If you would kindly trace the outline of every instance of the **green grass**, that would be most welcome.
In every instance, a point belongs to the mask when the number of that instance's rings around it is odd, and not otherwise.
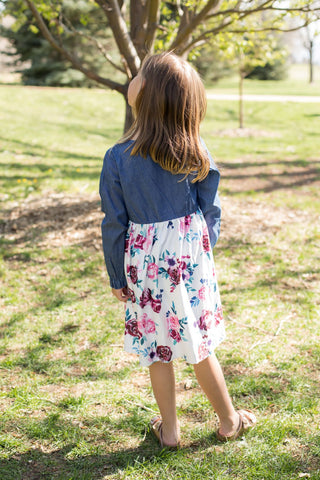
[[[288,74],[286,79],[281,81],[261,81],[253,79],[244,79],[244,94],[251,94],[290,95],[299,96],[303,95],[308,96],[320,96],[320,65],[314,65],[314,80],[310,85],[308,66],[305,64],[297,64],[295,65],[291,65],[288,69]],[[215,84],[209,87],[209,91],[213,93],[237,93],[239,80],[236,75],[231,77],[221,79]]]
[[[0,86],[1,145],[0,166],[1,235],[0,240],[0,480],[62,480],[143,479],[292,480],[303,478],[318,480],[320,476],[319,395],[319,326],[320,283],[319,260],[320,232],[318,106],[310,104],[247,103],[246,109],[247,136],[237,137],[237,102],[209,101],[207,117],[201,132],[221,168],[221,196],[224,218],[222,232],[215,254],[228,338],[217,351],[235,406],[254,409],[258,417],[258,425],[244,440],[221,446],[215,440],[216,417],[197,385],[192,367],[181,361],[176,362],[178,411],[183,435],[182,449],[177,452],[161,451],[146,427],[157,408],[151,390],[147,370],[138,366],[136,358],[122,352],[123,330],[123,309],[111,296],[101,252],[99,226],[101,218],[97,188],[104,151],[121,135],[124,105],[117,95],[101,90],[42,89]],[[287,94],[288,83],[279,81],[277,88]],[[295,82],[294,91],[302,90],[301,83]]]

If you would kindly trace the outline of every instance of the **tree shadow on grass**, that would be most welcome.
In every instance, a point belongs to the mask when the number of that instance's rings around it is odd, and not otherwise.
[[[228,163],[224,162],[221,166],[222,179],[231,183],[232,187],[226,185],[225,190],[228,195],[234,195],[254,192],[271,193],[271,192],[285,189],[289,190],[315,183],[320,181],[320,161],[308,161],[302,160],[261,162]],[[270,167],[275,165],[277,169],[281,168],[281,172],[268,171],[267,169],[263,170],[263,167]]]
[[[80,456],[74,459],[68,459],[67,456],[73,449],[77,445],[71,444],[63,448],[49,453],[45,453],[40,449],[35,448],[21,455],[15,455],[5,460],[0,461],[1,480],[52,480],[56,479],[63,480],[100,480],[105,479],[107,475],[114,474],[125,469],[129,466],[133,466],[137,462],[147,462],[152,460],[157,454],[158,447],[149,440],[144,442],[137,448],[119,450],[113,453],[102,455],[90,455]]]
[[[0,137],[1,141],[11,142],[18,147],[25,149],[19,155],[34,157],[41,156],[39,157],[53,158],[57,158],[65,160],[71,160],[69,159],[94,162],[102,161],[101,157],[81,154],[57,149],[47,148],[41,144],[34,144],[22,141],[17,138],[11,139],[4,137]],[[61,164],[56,165],[42,164],[36,164],[35,166],[41,170],[45,171],[49,168],[53,168],[55,167],[61,169]],[[15,162],[8,164],[8,168],[13,168],[18,170],[22,168],[26,168],[26,164]]]
[[[289,175],[291,167],[309,167],[311,163],[311,165],[320,165],[320,160],[309,160],[301,158],[293,160],[282,159],[269,160],[249,161],[224,161],[219,163],[220,170],[226,169],[231,170],[241,170],[244,168],[248,168],[257,167],[262,168],[271,166],[274,167],[282,167]]]
[[[51,199],[50,196],[33,204],[26,204],[18,209],[16,214],[8,211],[3,212],[4,219],[0,224],[0,234],[4,236],[9,235],[15,239],[7,242],[5,258],[11,258],[10,250],[20,244],[31,241],[33,245],[42,239],[50,232],[54,232],[61,233],[61,238],[63,238],[64,232],[72,227],[74,231],[84,231],[99,227],[102,217],[99,197],[93,200],[85,200],[81,198],[59,195],[53,195]],[[50,248],[50,241],[48,241],[48,248]],[[21,258],[23,262],[27,258]]]
[[[134,478],[134,468],[140,476],[144,472],[147,478],[158,478],[170,475],[170,479],[181,478],[178,467],[184,464],[184,473],[189,474],[185,467],[190,468],[190,478],[199,478],[199,474],[204,475],[200,478],[206,478],[212,467],[219,475],[219,469],[229,473],[228,478],[234,478],[245,466],[250,472],[254,471],[259,476],[249,478],[264,478],[268,480],[276,478],[290,479],[298,473],[308,471],[308,475],[315,479],[320,467],[320,461],[316,453],[310,455],[310,446],[319,445],[319,436],[312,437],[310,443],[302,447],[301,458],[296,455],[281,451],[281,445],[272,451],[272,462],[269,457],[264,463],[259,455],[255,458],[245,458],[241,451],[235,451],[231,462],[223,447],[219,447],[219,451],[211,450],[211,454],[206,451],[217,443],[210,435],[177,451],[161,450],[152,438],[148,437],[137,447],[131,448],[119,448],[111,453],[78,455],[73,458],[67,458],[77,445],[71,443],[62,448],[49,452],[45,452],[40,448],[33,448],[22,454],[16,454],[0,461],[1,480],[104,480],[110,475],[122,474],[128,467],[131,471],[130,478]],[[193,455],[195,464],[201,461],[196,467],[196,472],[193,472]],[[308,460],[302,460],[303,453],[308,454]],[[254,441],[250,451],[254,453]],[[155,475],[155,464],[157,473]]]

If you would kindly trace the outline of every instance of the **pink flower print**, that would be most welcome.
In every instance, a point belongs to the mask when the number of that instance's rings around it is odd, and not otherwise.
[[[156,350],[157,355],[160,361],[167,362],[168,362],[171,360],[172,354],[170,347],[166,346],[158,346]]]
[[[186,226],[189,227],[191,224],[191,215],[188,215],[184,217],[184,221]]]
[[[146,242],[144,246],[144,249],[145,251],[149,251],[149,249],[152,245],[153,241],[153,235],[152,233],[154,229],[154,226],[149,226],[147,235]]]
[[[222,308],[223,307],[219,306],[216,311],[214,316],[215,320],[215,326],[218,326],[221,322],[223,319],[223,315]]]
[[[204,339],[201,344],[200,344],[198,349],[199,361],[201,361],[208,357],[209,353],[210,353],[209,350],[206,339],[205,337]]]
[[[129,250],[129,237],[126,237],[125,240],[125,252],[126,254]]]
[[[181,261],[179,264],[181,272],[182,271],[183,271],[187,269],[187,265],[185,261]]]
[[[141,308],[145,307],[151,300],[151,292],[150,288],[146,288],[148,289],[144,289],[140,297],[140,304]]]
[[[136,303],[136,298],[133,290],[129,288],[128,289],[128,293],[132,303]]]
[[[181,340],[181,336],[178,330],[171,330],[170,333],[170,337],[177,342],[180,342]]]
[[[179,261],[179,266],[182,278],[184,281],[188,281],[190,277],[190,272],[188,269],[188,264],[183,260],[181,261]],[[185,258],[189,259],[191,257],[189,256],[184,256],[181,258]],[[190,263],[189,264],[190,266]]]
[[[137,235],[134,245],[134,249],[135,248],[143,250],[145,241],[146,241],[146,238],[140,234]]]
[[[144,313],[140,322],[138,322],[138,326],[146,332],[144,333],[154,333],[155,331],[155,323],[153,320],[149,319],[146,313]]]
[[[137,320],[130,320],[126,322],[125,329],[125,333],[135,337],[137,337],[140,339],[142,336],[142,334],[139,329]]]
[[[191,215],[188,215],[184,217],[185,233],[187,233],[189,231],[191,223]]]
[[[155,313],[159,313],[161,309],[161,299],[155,299],[151,298],[151,305],[152,309]]]
[[[158,269],[158,265],[154,263],[149,263],[147,269],[147,274],[148,278],[153,279],[157,277],[159,268]]]
[[[188,233],[189,229],[190,229],[191,221],[191,215],[188,215],[186,216],[180,220],[180,227],[179,229],[180,233],[184,234]]]
[[[198,293],[198,298],[202,300],[204,300],[205,299],[205,295],[206,289],[204,284],[199,290]]]
[[[202,242],[203,248],[205,252],[210,252],[210,242],[208,234],[204,232],[202,238]]]
[[[155,326],[155,322],[150,319],[149,319],[147,323],[147,325],[145,329],[146,333],[148,334],[155,333],[156,330]]]
[[[169,267],[167,271],[167,272],[169,275],[171,281],[174,285],[178,285],[180,282],[180,268],[178,267]]]
[[[201,316],[198,322],[198,327],[199,325],[200,330],[204,330],[207,331],[210,327],[212,322],[211,318],[212,312],[210,311],[204,310],[206,311],[203,311]]]
[[[136,266],[128,266],[127,268],[129,276],[133,284],[136,284],[138,280],[138,270]]]
[[[179,320],[177,316],[170,316],[167,321],[168,321],[168,329],[179,329],[180,327]]]

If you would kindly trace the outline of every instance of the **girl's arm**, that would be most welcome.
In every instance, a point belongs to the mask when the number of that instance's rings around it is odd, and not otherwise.
[[[128,215],[123,196],[116,159],[113,154],[111,148],[106,153],[100,179],[100,184],[101,208],[105,215],[101,225],[102,233],[102,239],[105,261],[110,281],[110,286],[114,289],[123,289],[127,284],[124,267],[125,238],[128,226]]]
[[[197,192],[199,205],[204,215],[207,225],[212,249],[217,241],[220,233],[221,213],[221,208],[218,193],[218,188],[220,177],[219,171],[215,168],[211,168],[206,178],[202,181],[197,183]]]
[[[201,182],[197,182],[198,191],[197,192],[199,205],[204,215],[208,228],[211,246],[213,248],[218,240],[220,232],[221,216],[221,207],[218,193],[218,189],[220,178],[220,173],[203,139],[201,137],[201,143],[207,152],[210,162],[210,169],[207,177]]]

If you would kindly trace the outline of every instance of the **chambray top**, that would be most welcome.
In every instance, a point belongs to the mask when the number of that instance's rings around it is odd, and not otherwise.
[[[193,175],[173,174],[165,170],[149,157],[145,158],[140,155],[129,156],[134,142],[130,140],[124,143],[117,144],[106,152],[100,179],[101,208],[105,215],[101,225],[104,256],[111,287],[119,289],[127,285],[124,269],[125,238],[128,227],[129,221],[140,224],[160,222],[170,220],[194,213],[199,207],[203,213],[207,224],[212,248],[216,244],[220,231],[220,223],[221,209],[217,191],[220,177],[219,172],[210,155],[210,170],[208,175],[203,181],[192,183]]]

